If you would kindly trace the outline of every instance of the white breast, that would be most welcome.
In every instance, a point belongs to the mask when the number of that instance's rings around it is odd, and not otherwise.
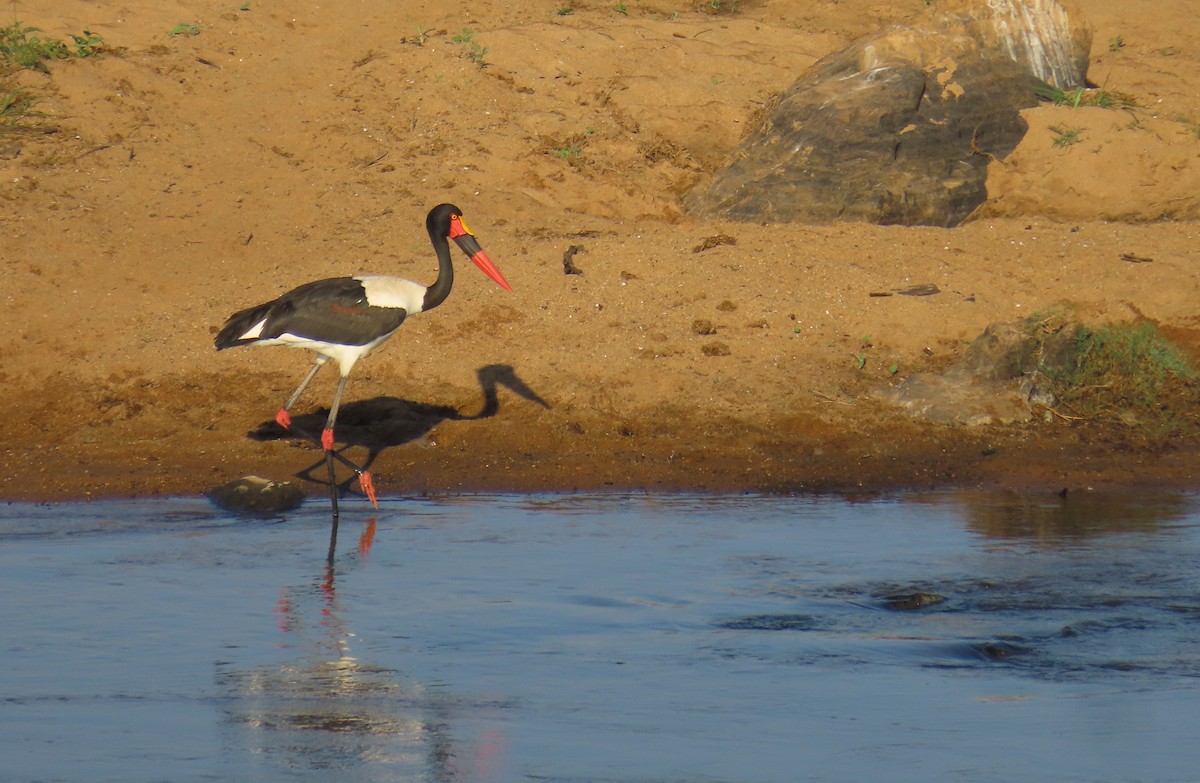
[[[355,278],[362,283],[368,303],[370,306],[404,308],[410,316],[422,312],[426,287],[409,280],[391,276],[359,276]]]

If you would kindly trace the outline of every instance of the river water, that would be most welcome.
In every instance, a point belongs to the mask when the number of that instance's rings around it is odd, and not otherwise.
[[[347,499],[332,552],[326,505],[315,499],[283,518],[239,518],[194,499],[0,506],[0,781],[326,781],[917,782],[958,781],[1198,781],[1200,773],[1200,502],[1192,496],[1021,496],[958,492],[865,499],[740,496],[500,496],[384,501],[378,513]]]

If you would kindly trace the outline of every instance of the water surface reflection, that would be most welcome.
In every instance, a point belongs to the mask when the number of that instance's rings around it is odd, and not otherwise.
[[[950,503],[960,509],[969,529],[984,536],[1000,539],[1025,539],[1053,546],[1102,535],[1154,531],[1186,519],[1195,509],[1195,499],[1190,496],[1174,494],[1075,492],[1045,495],[981,492],[940,493],[933,502]]]
[[[0,509],[0,626],[6,629],[0,675],[0,748],[4,773],[15,780],[105,781],[208,780],[270,781],[665,780],[833,781],[1191,780],[1200,763],[1190,722],[1200,701],[1200,522],[1194,498],[1088,495],[1038,498],[980,493],[939,493],[850,502],[836,498],[621,496],[488,497],[386,502],[378,518],[342,517],[342,536],[327,561],[328,520],[321,502],[280,520],[239,520],[192,501],[47,507],[12,504]]]
[[[224,659],[216,661],[216,682],[226,695],[227,734],[231,753],[243,753],[250,764],[269,769],[305,770],[316,773],[351,774],[354,780],[431,780],[440,782],[490,778],[490,758],[500,751],[496,736],[485,737],[476,748],[459,747],[452,724],[455,712],[469,706],[457,702],[442,686],[406,681],[400,670],[358,659],[355,654],[355,635],[337,590],[338,580],[353,572],[359,560],[368,557],[377,529],[377,520],[371,516],[361,532],[356,551],[338,553],[336,526],[321,575],[307,583],[283,587],[274,609],[277,630],[286,637],[279,645],[296,656],[286,661],[240,670]],[[473,704],[473,710],[498,706]]]

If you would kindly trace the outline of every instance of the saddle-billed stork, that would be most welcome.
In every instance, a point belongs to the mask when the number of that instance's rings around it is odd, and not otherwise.
[[[406,279],[379,275],[331,278],[307,283],[270,302],[245,309],[231,315],[214,340],[217,351],[243,345],[282,345],[315,351],[317,355],[313,366],[274,418],[285,429],[292,427],[289,411],[323,365],[332,358],[339,364],[340,379],[320,441],[326,455],[335,521],[337,516],[337,492],[333,466],[334,456],[357,471],[363,491],[377,508],[377,501],[370,474],[334,451],[334,428],[347,377],[356,362],[391,337],[407,317],[439,306],[451,292],[454,275],[449,240],[453,240],[485,274],[507,291],[512,288],[463,222],[462,210],[451,204],[442,204],[429,211],[425,225],[438,260],[438,278],[428,287]]]

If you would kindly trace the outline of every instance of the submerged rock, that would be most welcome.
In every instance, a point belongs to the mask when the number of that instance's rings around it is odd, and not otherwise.
[[[733,630],[794,631],[804,631],[813,630],[818,627],[816,619],[810,615],[796,614],[765,614],[763,615],[753,615],[729,619],[714,623],[717,627]]]
[[[972,647],[980,657],[988,660],[999,661],[1013,657],[1030,653],[1029,648],[1007,641],[978,643]]]
[[[214,488],[208,494],[209,499],[216,505],[223,509],[236,512],[265,514],[276,513],[291,510],[299,506],[304,500],[304,493],[294,483],[273,481],[261,477],[249,475]]]
[[[883,596],[880,600],[884,608],[897,611],[908,611],[920,609],[942,603],[946,600],[944,596],[938,594],[922,591]]]

